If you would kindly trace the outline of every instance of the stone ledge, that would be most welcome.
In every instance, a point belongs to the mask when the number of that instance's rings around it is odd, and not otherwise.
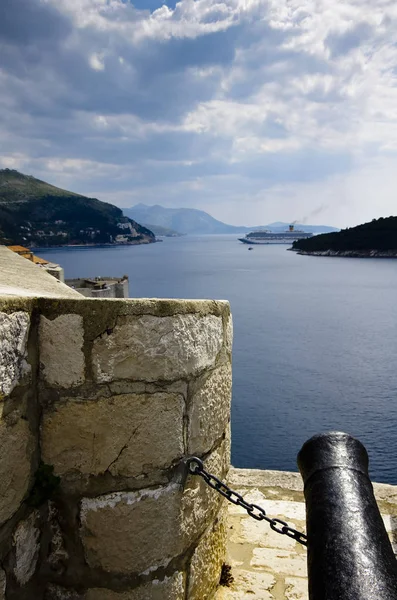
[[[0,245],[0,296],[35,297],[68,298],[80,298],[79,294],[33,263],[8,249],[7,247]]]
[[[85,298],[78,294],[79,298],[62,298],[62,302],[63,312],[73,312],[90,314],[93,310],[96,317],[100,316],[102,312],[115,315],[126,316],[138,316],[147,315],[159,317],[194,314],[199,315],[230,316],[230,306],[228,301],[224,300],[197,300],[175,299],[160,298],[116,299],[111,298],[101,299]],[[44,298],[42,306],[47,312],[58,311],[58,304],[55,299],[53,303],[50,298]]]

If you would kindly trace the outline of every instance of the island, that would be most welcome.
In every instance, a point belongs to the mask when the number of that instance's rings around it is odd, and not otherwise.
[[[128,217],[124,216],[121,209],[111,204],[62,189],[30,176],[11,169],[2,169],[0,173],[0,244],[28,246],[30,248],[55,246],[141,244],[156,242],[155,233]]]
[[[294,242],[291,249],[302,255],[325,256],[338,256],[360,258],[397,258],[397,217],[389,216],[391,217],[375,219],[370,222],[355,227],[344,229],[338,232],[317,235],[310,238],[298,240]]]

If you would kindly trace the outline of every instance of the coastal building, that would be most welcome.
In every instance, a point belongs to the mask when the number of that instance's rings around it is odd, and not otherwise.
[[[58,264],[50,262],[37,256],[29,249],[19,245],[14,245],[6,247],[11,251],[25,258],[34,264],[47,271],[51,275],[60,281],[64,283],[64,269]]]
[[[86,278],[66,279],[64,283],[85,297],[98,298],[129,298],[129,283],[128,276],[124,275],[123,277],[119,278],[104,277]]]
[[[97,298],[129,298],[129,283],[127,274],[120,278],[104,277],[87,278],[67,279],[65,282],[64,274],[64,270],[60,265],[48,261],[37,256],[29,249],[19,245],[7,246],[8,249],[43,269],[60,281],[66,284],[80,294],[86,297]]]

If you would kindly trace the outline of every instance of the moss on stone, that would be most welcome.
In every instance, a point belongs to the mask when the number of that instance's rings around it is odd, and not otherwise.
[[[37,299],[33,298],[8,296],[0,297],[0,312],[11,313],[21,311],[31,313],[35,307],[37,303]]]

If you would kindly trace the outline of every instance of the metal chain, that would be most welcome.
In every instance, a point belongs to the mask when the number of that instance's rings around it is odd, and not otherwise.
[[[285,535],[295,540],[302,545],[307,546],[307,536],[303,533],[291,527],[285,522],[277,518],[271,518],[267,516],[265,509],[255,504],[250,503],[245,500],[242,495],[231,489],[230,487],[215,476],[204,469],[203,461],[196,457],[192,457],[186,460],[190,474],[201,476],[207,484],[222,495],[230,502],[245,509],[251,517],[259,521],[264,520],[268,522],[272,530],[280,534]]]

